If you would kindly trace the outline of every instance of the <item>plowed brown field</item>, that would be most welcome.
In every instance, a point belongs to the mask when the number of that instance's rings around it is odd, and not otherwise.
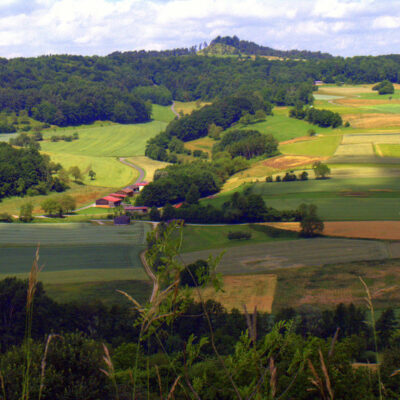
[[[279,170],[283,170],[293,168],[299,166],[312,164],[313,162],[318,161],[326,160],[330,157],[321,157],[299,156],[281,156],[265,161],[264,164],[265,166]]]

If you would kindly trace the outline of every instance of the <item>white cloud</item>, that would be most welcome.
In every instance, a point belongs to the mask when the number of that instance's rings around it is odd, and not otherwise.
[[[286,49],[294,48],[326,51],[342,55],[397,52],[393,40],[385,40],[386,35],[392,38],[400,35],[400,13],[395,0],[381,1],[373,0],[261,0],[45,0],[0,0],[0,56],[24,55],[29,56],[50,53],[107,54],[116,50],[161,49],[176,47],[189,47],[194,44],[213,39],[217,35],[238,35],[241,39],[250,40],[272,47]]]

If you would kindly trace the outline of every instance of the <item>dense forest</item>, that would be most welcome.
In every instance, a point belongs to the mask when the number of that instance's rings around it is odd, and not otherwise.
[[[299,101],[306,103],[312,101],[312,85],[315,80],[322,80],[326,82],[369,83],[387,80],[394,83],[400,81],[400,55],[391,55],[374,57],[368,56],[344,58],[309,52],[289,53],[283,56],[295,58],[283,60],[269,60],[258,56],[255,60],[233,58],[211,57],[198,55],[193,48],[158,52],[154,51],[116,52],[104,57],[61,55],[28,58],[0,59],[0,109],[18,112],[25,110],[33,117],[43,122],[59,125],[72,125],[92,122],[97,119],[125,123],[149,121],[150,107],[147,101],[159,104],[169,104],[172,99],[186,101],[200,99],[209,101],[243,92],[260,94],[264,100],[277,105],[294,105]],[[246,53],[263,55],[271,52],[267,48],[235,38],[217,38],[215,43],[222,42],[231,43]]]
[[[32,147],[17,149],[6,143],[2,142],[0,145],[0,199],[5,197],[40,194],[44,194],[50,191],[56,191],[60,192],[66,189],[66,185],[61,182],[59,178],[52,175],[55,167],[48,156],[40,154],[38,150]]]

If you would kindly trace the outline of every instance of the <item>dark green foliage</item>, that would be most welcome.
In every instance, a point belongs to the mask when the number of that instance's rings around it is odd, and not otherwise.
[[[308,180],[308,173],[307,171],[303,171],[300,175],[300,180],[304,181],[307,180]]]
[[[150,100],[152,103],[166,106],[172,104],[172,95],[170,91],[164,86],[156,86],[142,86],[136,87],[133,91],[138,97],[144,100]]]
[[[0,133],[13,133],[17,131],[14,125],[13,124],[9,124],[5,121],[0,121]]]
[[[316,161],[315,163],[314,161],[312,168],[314,172],[316,179],[325,179],[330,173],[331,172],[330,169],[327,164],[323,163],[320,161]]]
[[[393,83],[387,80],[386,80],[377,84],[372,87],[372,90],[379,91],[377,92],[381,95],[389,94],[393,94],[394,92],[394,87]]]
[[[189,164],[177,165],[169,166],[162,170],[162,175],[155,175],[155,180],[145,187],[141,192],[136,201],[136,205],[161,206],[169,202],[172,204],[184,200],[192,184],[197,186],[200,196],[204,197],[218,191],[221,185],[221,181],[215,172],[216,168],[210,163],[200,161]]]
[[[267,176],[266,178],[266,182],[273,182],[273,177],[271,176]]]
[[[242,156],[248,159],[261,155],[272,156],[277,154],[278,143],[272,135],[264,135],[257,131],[253,130],[233,130],[226,133],[218,143],[213,146],[213,152],[215,153],[223,151],[226,151],[230,153],[232,157]]]
[[[12,223],[14,221],[12,216],[10,214],[3,212],[5,213],[0,213],[0,222],[7,223]]]
[[[282,182],[292,181],[296,181],[297,180],[297,176],[292,172],[294,171],[289,171],[291,172],[286,172],[283,178],[282,177]]]
[[[13,146],[23,147],[27,147],[39,150],[41,146],[36,142],[38,141],[35,136],[29,135],[25,133],[20,133],[16,138],[12,138],[9,140],[9,144]]]
[[[342,125],[343,123],[341,116],[339,114],[329,110],[311,108],[302,109],[304,108],[300,105],[301,106],[290,109],[289,114],[290,117],[300,119],[304,119],[312,124],[317,125],[321,127],[330,127],[336,128]],[[310,136],[316,135],[314,131],[313,135],[310,134]]]
[[[231,231],[233,232],[229,232],[227,237],[228,237],[229,240],[240,240],[244,239],[245,240],[249,240],[251,237],[251,232],[239,231]]]
[[[270,56],[286,58],[303,59],[329,59],[333,57],[328,53],[314,52],[303,50],[287,50],[289,51],[278,50],[268,47],[259,45],[253,42],[241,40],[236,36],[231,37],[229,36],[223,37],[219,36],[210,43],[210,47],[211,46],[219,43],[234,47],[239,50],[241,54],[251,55]]]
[[[322,233],[324,228],[323,221],[318,217],[317,212],[317,206],[312,204],[301,204],[298,210],[300,217],[301,235],[308,237],[312,237]]]
[[[180,285],[183,286],[195,287],[201,285],[206,281],[209,276],[209,267],[208,263],[204,260],[197,260],[196,262],[189,265],[180,273]]]
[[[200,194],[198,188],[195,184],[192,184],[189,189],[189,190],[186,195],[185,201],[189,204],[197,204],[200,197]]]
[[[56,180],[51,175],[51,167],[49,157],[42,155],[35,149],[31,147],[27,148],[15,149],[4,142],[0,144],[0,198],[11,196],[20,196],[31,193],[45,193],[49,190],[53,190],[53,186],[56,184]]]
[[[160,221],[161,217],[159,210],[158,211],[157,207],[153,206],[150,210],[149,216],[151,221]]]

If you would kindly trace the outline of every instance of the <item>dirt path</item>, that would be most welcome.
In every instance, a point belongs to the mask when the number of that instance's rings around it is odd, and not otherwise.
[[[171,104],[171,109],[174,114],[175,114],[178,119],[180,118],[180,114],[175,110],[175,102],[174,100],[172,106]]]
[[[126,162],[126,158],[120,156],[119,161],[122,163],[130,167],[135,169],[139,172],[139,176],[135,181],[133,184],[135,184],[143,181],[146,173],[145,172],[142,168],[127,161]]]

